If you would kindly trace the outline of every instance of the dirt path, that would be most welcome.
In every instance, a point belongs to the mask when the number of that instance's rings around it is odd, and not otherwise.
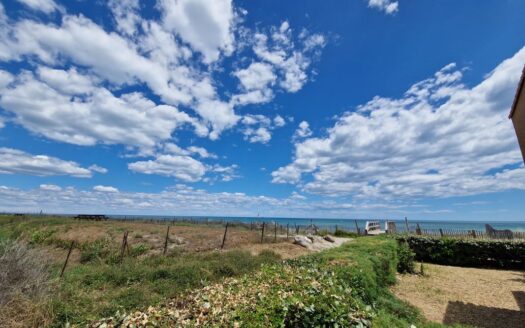
[[[427,264],[425,268],[425,277],[414,275],[399,275],[399,283],[393,289],[394,293],[400,298],[419,308],[428,320],[449,324],[457,323],[479,327],[499,327],[512,328],[525,327],[525,271],[512,271],[465,268]]]

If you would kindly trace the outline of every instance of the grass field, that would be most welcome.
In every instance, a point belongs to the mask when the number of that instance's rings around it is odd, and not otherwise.
[[[162,254],[165,225],[136,222],[85,222],[62,218],[18,218],[0,216],[0,239],[5,240],[0,248],[10,244],[23,249],[25,269],[28,277],[34,276],[37,265],[44,262],[48,264],[41,272],[45,286],[31,286],[36,292],[28,295],[26,284],[19,290],[4,291],[10,302],[0,302],[1,325],[8,327],[63,327],[66,323],[80,327],[103,318],[110,318],[99,322],[109,326],[124,326],[122,313],[128,313],[127,322],[148,322],[158,326],[178,326],[184,324],[199,326],[234,326],[236,321],[240,327],[348,327],[408,327],[413,324],[419,327],[442,327],[428,322],[413,307],[393,296],[389,288],[396,280],[398,245],[394,239],[375,237],[357,238],[340,247],[318,253],[311,253],[282,239],[273,244],[271,236],[264,244],[260,244],[259,234],[244,228],[231,228],[224,251],[217,251],[222,241],[223,228],[219,226],[175,225],[170,230],[170,247],[166,255]],[[63,278],[58,277],[71,240],[77,241],[74,254]],[[119,247],[124,230],[129,232],[130,247],[121,263]],[[281,261],[281,255],[291,259]]]

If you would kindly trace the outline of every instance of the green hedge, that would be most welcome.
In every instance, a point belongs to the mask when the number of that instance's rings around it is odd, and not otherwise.
[[[416,255],[416,259],[422,261],[440,264],[460,266],[479,267],[512,268],[522,269],[525,268],[525,242],[494,240],[475,240],[423,237],[424,236],[401,236],[397,238],[399,242],[407,242]]]

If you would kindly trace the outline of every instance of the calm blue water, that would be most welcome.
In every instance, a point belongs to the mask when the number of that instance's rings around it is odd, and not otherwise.
[[[304,226],[312,223],[321,228],[325,228],[331,230],[335,230],[336,224],[340,229],[351,230],[355,230],[355,224],[356,220],[360,229],[364,229],[367,219],[321,219],[315,218],[311,219],[297,218],[282,218],[260,217],[207,217],[195,216],[191,217],[187,216],[182,217],[178,216],[137,216],[109,215],[110,218],[147,219],[164,219],[168,220],[187,219],[191,219],[201,221],[238,221],[246,223],[255,222],[274,222],[284,226],[288,224],[291,226],[297,225]],[[496,229],[509,229],[513,231],[525,231],[525,221],[452,221],[424,220],[416,221],[408,220],[410,230],[414,230],[418,222],[422,229],[441,229],[472,230],[485,231],[485,224],[490,224]],[[388,220],[396,222],[397,230],[402,232],[405,228],[405,224],[404,220]],[[378,220],[381,224],[381,228],[384,229],[385,220]]]

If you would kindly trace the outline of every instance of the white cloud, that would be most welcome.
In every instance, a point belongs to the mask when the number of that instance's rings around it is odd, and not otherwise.
[[[259,213],[266,216],[276,216],[311,217],[313,212],[320,216],[343,216],[356,207],[352,204],[345,202],[339,204],[332,201],[316,201],[306,202],[299,194],[293,194],[287,198],[279,199],[262,195],[250,195],[239,192],[209,192],[184,185],[177,185],[156,193],[134,192],[112,192],[117,188],[105,186],[92,190],[79,190],[70,187],[59,190],[44,190],[40,188],[25,190],[3,186],[0,187],[0,210],[11,212],[37,212],[41,210],[48,213],[85,213],[102,212],[108,214],[118,214],[127,213],[142,214],[146,212],[150,214],[179,215],[214,215],[218,213],[234,216],[255,216]]]
[[[88,169],[94,172],[101,173],[101,174],[105,174],[109,171],[106,168],[99,166],[95,164],[94,164],[90,166],[89,165]]]
[[[288,22],[284,21],[279,28],[273,28],[270,37],[263,33],[257,33],[252,36],[254,44],[253,50],[258,57],[262,60],[273,65],[278,73],[279,83],[280,87],[289,92],[298,92],[308,80],[307,71],[311,63],[311,58],[312,54],[318,54],[320,50],[325,46],[325,41],[324,36],[317,34],[310,35],[307,31],[303,30],[299,36],[302,43],[303,48],[296,48],[293,43],[292,32]]]
[[[245,137],[245,140],[247,140],[251,143],[261,143],[265,144],[269,142],[272,136],[271,131],[284,126],[284,120],[281,116],[276,116],[273,120],[263,115],[253,115],[249,114],[242,117],[241,124],[245,127],[242,131]]]
[[[251,128],[247,128],[244,132],[245,136],[249,142],[254,143],[264,143],[262,144],[269,142],[271,139],[271,133],[267,130],[269,129],[262,127],[260,127],[255,129]]]
[[[45,155],[34,155],[18,150],[10,148],[0,148],[0,174],[17,174],[41,176],[66,175],[85,178],[92,176],[92,172],[88,169],[81,167],[78,163],[71,161],[67,161],[57,158]]]
[[[211,3],[205,1],[171,0],[160,1],[157,7],[161,12],[161,22],[141,17],[141,11],[147,4],[135,0],[111,1],[107,3],[115,21],[115,31],[110,31],[81,14],[70,15],[63,12],[59,24],[30,18],[9,19],[0,6],[0,62],[16,61],[27,63],[28,69],[4,74],[0,73],[0,95],[3,109],[16,115],[12,122],[23,125],[26,129],[54,140],[83,145],[93,145],[98,142],[116,144],[135,144],[139,147],[152,147],[169,140],[184,123],[193,124],[197,136],[217,140],[223,131],[233,128],[242,117],[235,112],[239,106],[269,102],[275,95],[274,89],[294,92],[300,89],[308,79],[311,63],[325,43],[322,34],[310,34],[304,30],[295,40],[288,22],[283,22],[280,27],[265,28],[256,32],[238,25],[242,23],[231,1],[222,0]],[[236,71],[240,79],[233,91],[214,79],[215,73],[226,70]],[[148,89],[140,96],[141,110],[136,109],[137,103],[130,104],[121,94],[123,90],[136,90],[144,87]],[[104,118],[115,118],[123,112],[122,107],[130,107],[131,137],[125,136],[127,119],[117,125]],[[71,114],[78,112],[94,116],[83,128],[78,126],[82,120],[73,120]],[[217,58],[237,52],[228,68]],[[209,65],[202,65],[193,50],[201,52]],[[30,98],[23,98],[32,88],[36,89]],[[240,46],[235,45],[235,34],[241,38]],[[252,64],[238,70],[246,60]],[[147,100],[150,92],[154,94]]]
[[[160,0],[159,5],[163,10],[163,24],[167,29],[179,34],[182,39],[187,42],[196,50],[203,54],[205,62],[210,63],[217,60],[222,52],[228,54],[232,52],[234,47],[234,36],[232,30],[234,22],[234,12],[231,0],[217,0],[213,1],[199,0]]]
[[[282,116],[278,115],[277,114],[274,118],[274,125],[277,127],[282,127],[286,125],[286,121],[285,120]]]
[[[124,34],[129,35],[133,35],[136,33],[137,29],[141,22],[141,18],[139,14],[140,7],[139,0],[109,0],[108,5],[113,13],[115,21],[117,26],[117,30]]]
[[[184,155],[188,156],[194,154],[196,154],[202,158],[209,158],[216,159],[217,155],[214,154],[207,151],[205,148],[196,146],[191,146],[184,149],[173,143],[168,143],[163,146],[163,151],[169,154],[180,155]]]
[[[206,172],[206,168],[203,163],[188,156],[174,155],[159,155],[154,160],[140,161],[128,164],[129,169],[136,172],[146,174],[154,174],[173,177],[185,182],[195,182],[201,180]]]
[[[258,63],[257,62],[250,64],[247,68],[236,71],[234,74],[240,81],[242,86],[246,90],[262,89],[275,82],[277,76],[273,73],[273,69],[270,64],[262,63]]]
[[[139,93],[124,94],[117,98],[106,88],[89,86],[86,79],[74,71],[63,71],[44,69],[39,71],[45,81],[58,88],[56,89],[29,74],[21,75],[14,86],[3,91],[0,101],[0,106],[16,115],[14,121],[32,131],[54,140],[81,145],[93,145],[99,142],[111,144],[122,144],[144,148],[150,148],[159,142],[171,138],[171,133],[178,127],[188,123],[197,126],[196,120],[172,106],[164,105],[157,105]],[[80,97],[72,97],[68,93],[73,90],[80,91],[81,89],[87,92]]]
[[[514,188],[525,189],[525,172],[511,123],[507,117],[525,57],[525,46],[512,57],[502,62],[476,86],[469,88],[461,83],[462,71],[456,69],[454,65],[448,65],[430,78],[415,84],[399,99],[376,97],[353,112],[344,113],[327,132],[327,136],[299,141],[295,144],[295,155],[292,163],[273,172],[273,183],[297,183],[306,191],[322,194],[375,198],[408,197],[438,197],[475,194],[500,191]]]
[[[370,8],[374,8],[385,12],[386,14],[390,15],[396,13],[398,10],[399,5],[398,1],[386,0],[368,0],[368,5]]]
[[[63,8],[55,3],[53,0],[16,0],[19,2],[32,9],[37,11],[41,11],[47,14],[49,14],[55,11],[63,11]]]
[[[98,186],[94,186],[93,189],[94,191],[108,193],[118,193],[119,191],[117,188],[110,186],[96,185]]]
[[[41,184],[40,187],[41,190],[54,191],[61,191],[62,189],[61,187],[56,185],[50,184]]]
[[[14,81],[14,79],[13,75],[6,71],[2,70],[0,70],[0,92],[5,88],[12,82]]]
[[[309,127],[309,123],[305,121],[301,121],[299,125],[294,134],[293,139],[305,138],[311,136],[312,134],[312,132],[310,128]]]

